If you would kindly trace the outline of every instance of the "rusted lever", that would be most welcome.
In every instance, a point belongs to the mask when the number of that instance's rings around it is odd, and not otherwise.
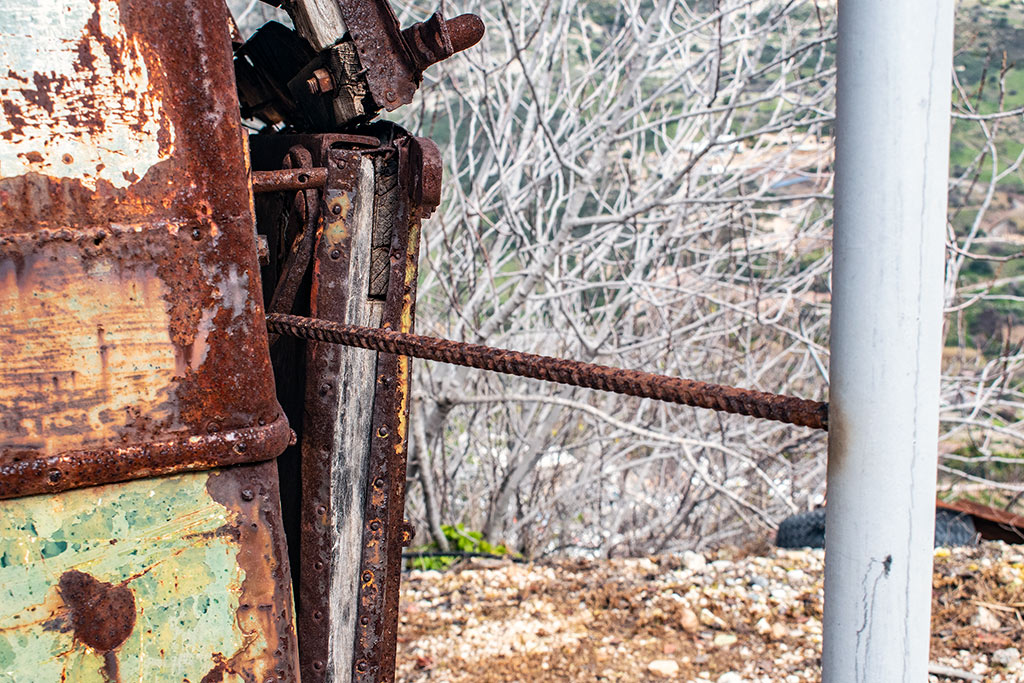
[[[477,44],[483,37],[485,28],[481,19],[475,14],[463,14],[446,21],[440,12],[436,12],[426,21],[417,23],[401,31],[402,35],[419,70],[424,70],[428,67]]]

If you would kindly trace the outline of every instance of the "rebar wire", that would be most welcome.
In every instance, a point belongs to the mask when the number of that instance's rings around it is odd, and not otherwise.
[[[743,415],[824,430],[828,429],[828,404],[807,399],[618,368],[394,331],[386,328],[372,328],[342,324],[300,316],[272,313],[267,316],[267,327],[270,332],[321,342],[333,343],[547,381]]]

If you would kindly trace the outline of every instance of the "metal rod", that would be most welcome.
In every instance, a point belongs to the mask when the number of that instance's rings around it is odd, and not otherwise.
[[[281,191],[292,191],[323,187],[327,179],[327,169],[322,167],[316,168],[305,168],[285,169],[270,171],[252,171],[252,177],[253,193],[263,193]]]
[[[336,343],[537,379],[756,417],[820,429],[827,429],[827,404],[799,398],[569,360],[537,355],[374,328],[345,325],[291,315],[269,314],[267,318],[268,331],[318,341]]]
[[[928,679],[929,622],[934,525],[946,211],[953,24],[953,0],[867,0],[839,4],[837,146],[831,344],[827,530],[826,537],[823,676],[824,683],[899,681],[922,682]]]

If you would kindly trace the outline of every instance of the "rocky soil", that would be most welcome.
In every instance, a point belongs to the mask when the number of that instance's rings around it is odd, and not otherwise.
[[[617,681],[715,681],[719,683],[792,683],[820,680],[823,551],[817,550],[774,550],[760,556],[725,550],[706,556],[694,553],[654,558],[519,564],[489,560],[468,562],[445,573],[414,571],[405,576],[399,639],[399,680],[408,682]],[[1024,547],[988,542],[977,548],[936,549],[934,581],[930,681],[1024,681],[1024,668],[1018,648],[1024,649]]]

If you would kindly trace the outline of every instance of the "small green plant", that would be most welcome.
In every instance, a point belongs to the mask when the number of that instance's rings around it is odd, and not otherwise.
[[[455,525],[442,525],[442,531],[448,542],[449,549],[463,553],[480,553],[492,555],[510,555],[509,549],[503,544],[494,545],[485,540],[481,532],[468,530],[460,523]],[[447,569],[459,558],[454,555],[450,556],[442,555],[440,556],[412,558],[410,562],[410,568],[421,570],[432,570],[443,571]],[[436,552],[440,549],[437,543],[432,543],[412,549],[412,552]]]

